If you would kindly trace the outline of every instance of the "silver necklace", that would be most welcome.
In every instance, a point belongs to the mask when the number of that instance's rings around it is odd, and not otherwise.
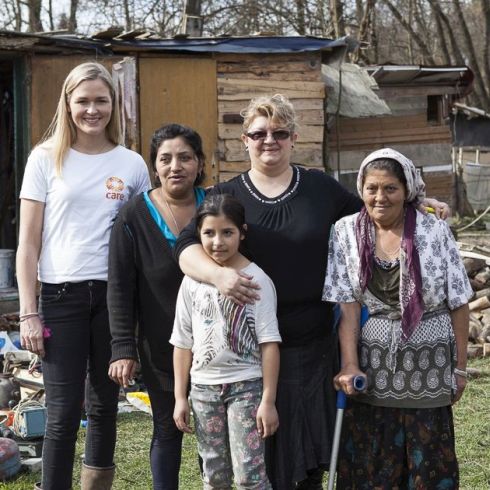
[[[174,215],[169,204],[163,195],[162,193],[162,198],[167,208],[172,219],[178,234],[180,234],[180,228]]]

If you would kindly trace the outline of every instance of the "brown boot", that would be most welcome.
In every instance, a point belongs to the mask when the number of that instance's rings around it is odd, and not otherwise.
[[[82,463],[81,478],[81,490],[111,490],[115,472],[115,464],[112,467],[102,468],[88,466]]]

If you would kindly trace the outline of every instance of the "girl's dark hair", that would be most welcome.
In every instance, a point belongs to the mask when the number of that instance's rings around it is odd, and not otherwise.
[[[153,133],[150,144],[150,161],[153,171],[156,172],[156,161],[158,150],[163,142],[167,140],[179,137],[183,138],[192,149],[199,163],[202,163],[202,170],[197,176],[193,186],[201,185],[205,178],[204,168],[205,160],[201,136],[193,129],[189,127],[174,123],[173,123],[162,126]],[[157,178],[156,186],[159,187],[161,184]]]
[[[393,159],[389,158],[382,158],[374,160],[367,165],[364,171],[363,182],[364,183],[367,173],[371,170],[380,170],[389,172],[393,174],[403,185],[406,191],[407,189],[407,183],[405,175],[402,167],[400,163]]]
[[[244,233],[245,217],[245,211],[243,205],[235,198],[229,194],[218,194],[207,196],[196,211],[196,224],[198,232],[200,232],[204,218],[208,216],[216,216],[223,215],[232,222],[239,229],[241,233]]]

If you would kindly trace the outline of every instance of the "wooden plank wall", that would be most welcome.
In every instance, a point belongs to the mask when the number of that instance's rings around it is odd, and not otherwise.
[[[151,137],[154,131],[164,124],[173,122],[183,124],[191,127],[198,131],[202,138],[206,158],[206,184],[210,185],[216,182],[214,155],[216,146],[217,132],[216,61],[207,58],[167,56],[163,57],[139,57],[140,111],[141,151],[145,161],[149,162],[149,149]]]
[[[251,167],[240,136],[242,132],[242,125],[238,113],[248,105],[250,99],[262,95],[270,95],[281,93],[289,97],[297,112],[300,125],[298,131],[299,135],[291,161],[311,167],[323,167],[323,136],[325,87],[321,79],[321,53],[302,53],[298,54],[217,55],[218,140],[219,181],[225,181]],[[231,118],[233,123],[224,122]]]
[[[373,150],[378,148],[395,146],[399,144],[409,143],[413,144],[418,143],[422,144],[439,143],[443,142],[448,144],[448,159],[450,159],[450,153],[451,135],[449,126],[445,124],[439,125],[430,124],[427,120],[426,112],[416,114],[349,119],[344,117],[340,118],[339,144],[342,151],[368,149]],[[337,134],[334,126],[329,134],[329,148],[332,152],[337,150]]]
[[[30,132],[32,146],[36,145],[44,134],[54,116],[60,95],[62,86],[65,79],[69,72],[76,66],[81,63],[94,60],[93,56],[74,55],[70,56],[48,55],[33,55],[31,59],[31,93],[30,97],[31,109]],[[121,58],[99,58],[98,61],[105,65],[110,71],[113,63],[119,61]]]
[[[453,194],[453,175],[451,171],[434,171],[432,172],[424,172],[423,179],[426,185],[426,195],[448,203],[454,211]]]

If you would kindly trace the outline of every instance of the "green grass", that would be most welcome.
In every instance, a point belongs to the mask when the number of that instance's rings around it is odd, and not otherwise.
[[[454,411],[456,432],[457,450],[461,471],[461,490],[488,490],[490,486],[490,358],[472,361],[469,365],[481,369],[482,377],[471,379],[461,402],[456,405]],[[117,466],[114,490],[140,490],[151,489],[151,477],[148,454],[151,435],[151,420],[149,416],[140,412],[120,415],[118,425],[118,439],[116,451],[116,462]],[[184,436],[183,462],[181,471],[180,488],[187,490],[196,490],[202,488],[199,477],[195,440],[193,436]],[[17,478],[6,483],[0,483],[0,490],[30,490],[39,477],[31,474],[20,474]],[[81,429],[78,442],[74,479],[74,489],[79,488],[79,475],[81,456],[83,452],[84,432]]]
[[[481,370],[482,376],[476,379],[470,379],[462,399],[455,407],[454,411],[457,452],[461,476],[461,490],[490,490],[490,358],[476,360],[469,363],[470,366]]]

